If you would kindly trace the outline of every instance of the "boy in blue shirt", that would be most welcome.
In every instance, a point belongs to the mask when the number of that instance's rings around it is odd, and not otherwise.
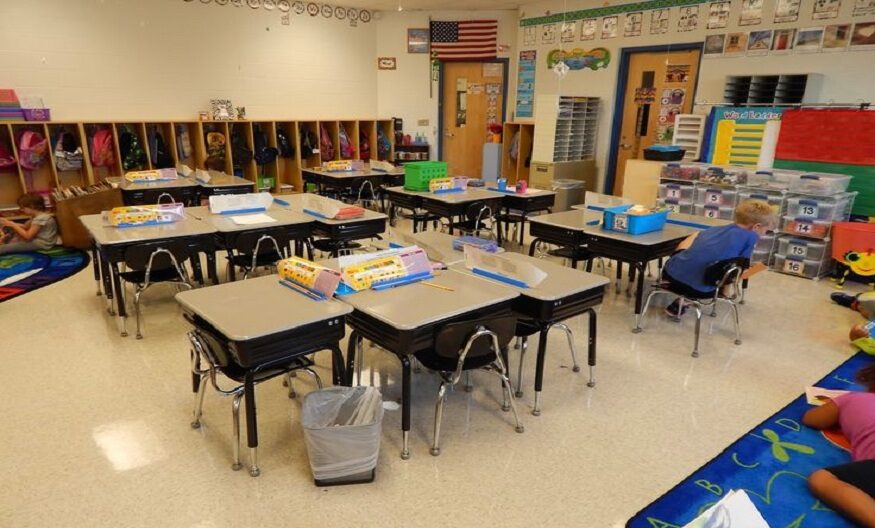
[[[767,202],[759,200],[748,200],[739,204],[735,210],[735,223],[719,227],[714,227],[693,235],[682,242],[678,247],[681,251],[672,256],[667,262],[663,271],[663,278],[669,282],[675,291],[694,297],[709,297],[714,295],[715,286],[705,282],[705,271],[711,265],[721,261],[738,257],[750,258],[759,237],[775,225],[775,213]],[[679,298],[666,308],[666,313],[676,319],[685,312],[685,307],[681,307]]]

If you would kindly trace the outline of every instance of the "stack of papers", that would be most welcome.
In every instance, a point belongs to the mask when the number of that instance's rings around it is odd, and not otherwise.
[[[261,213],[257,213],[255,214],[250,214],[238,216],[232,216],[230,219],[237,225],[245,226],[248,225],[253,225],[278,222],[277,220],[267,214]]]
[[[698,517],[683,527],[685,528],[769,528],[769,526],[746,493],[740,490],[731,490],[716,504],[704,512]]]

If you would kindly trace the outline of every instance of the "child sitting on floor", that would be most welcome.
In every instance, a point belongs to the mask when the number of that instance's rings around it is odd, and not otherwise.
[[[852,309],[860,313],[867,321],[867,323],[854,325],[849,332],[849,337],[852,344],[864,352],[875,355],[875,291],[871,291],[858,294],[855,296],[840,292],[831,293],[831,298],[835,303]]]
[[[809,487],[815,496],[834,509],[862,526],[875,528],[875,364],[860,369],[856,376],[857,381],[867,387],[867,392],[853,392],[842,395],[806,412],[802,420],[805,425],[820,430],[839,426],[851,445],[852,463],[817,470],[809,476]]]
[[[735,222],[726,226],[714,227],[688,237],[678,247],[679,251],[668,260],[663,271],[663,278],[669,282],[673,290],[691,297],[704,298],[714,296],[715,285],[706,283],[705,276],[708,267],[718,262],[738,257],[750,258],[760,235],[773,227],[776,221],[774,211],[767,202],[759,200],[746,200],[736,207],[734,215]],[[686,311],[677,299],[666,308],[666,313],[676,319]]]
[[[31,218],[23,225],[4,218],[0,218],[0,224],[3,228],[4,233],[0,238],[0,254],[5,254],[32,251],[52,248],[57,242],[58,233],[57,224],[53,216],[45,212],[45,205],[41,195],[31,193],[20,196],[17,202],[23,213]]]

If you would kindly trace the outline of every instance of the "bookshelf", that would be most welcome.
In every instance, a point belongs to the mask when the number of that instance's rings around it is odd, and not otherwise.
[[[535,127],[534,123],[507,122],[503,124],[502,143],[501,170],[501,176],[511,184],[523,179],[528,179],[529,167],[531,160]],[[515,160],[511,155],[514,139],[519,133],[519,143]]]

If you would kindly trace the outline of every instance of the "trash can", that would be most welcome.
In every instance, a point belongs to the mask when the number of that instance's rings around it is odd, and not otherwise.
[[[566,179],[556,179],[552,181],[552,190],[556,192],[555,201],[553,211],[557,212],[570,210],[572,205],[583,203],[583,195],[585,188],[585,181]]]
[[[316,486],[364,483],[373,481],[380,448],[381,426],[383,415],[382,396],[375,387],[333,387],[309,393],[303,400],[301,421],[311,468]]]

